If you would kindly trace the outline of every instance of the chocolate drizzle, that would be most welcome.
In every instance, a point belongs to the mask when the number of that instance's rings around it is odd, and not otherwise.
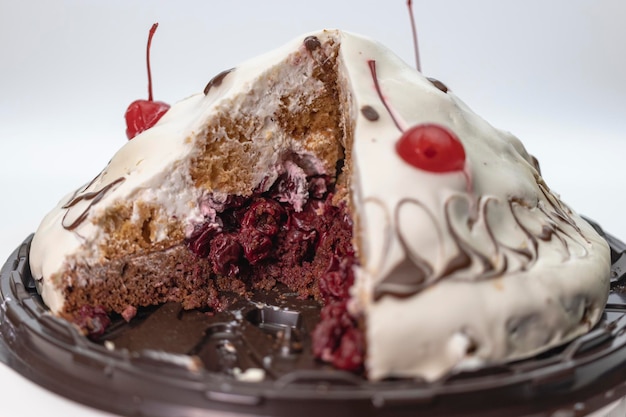
[[[513,197],[509,198],[504,207],[509,210],[520,234],[519,244],[513,247],[500,240],[494,232],[494,227],[489,221],[490,206],[498,201],[495,197],[482,196],[477,199],[473,196],[456,195],[446,200],[443,206],[443,226],[439,225],[437,218],[423,203],[413,199],[406,199],[399,202],[395,209],[393,232],[404,253],[403,259],[396,265],[374,286],[374,300],[378,300],[387,295],[402,298],[412,296],[441,280],[450,279],[461,281],[480,281],[500,277],[507,273],[526,271],[538,260],[540,242],[548,242],[556,239],[565,254],[564,261],[572,256],[571,243],[578,243],[584,250],[583,255],[587,253],[584,245],[567,231],[567,226],[579,233],[581,237],[585,238],[569,211],[539,183],[540,188],[552,210],[547,210],[542,199],[533,205],[522,199]],[[438,272],[433,265],[417,254],[404,237],[398,213],[401,207],[408,203],[417,206],[430,218],[436,230],[439,244],[443,245],[442,226],[456,247],[456,253],[447,254],[445,263]],[[534,212],[539,211],[543,214],[540,230],[533,230],[522,221],[520,209],[536,218]],[[458,201],[467,203],[467,219],[459,223],[452,220],[453,207]],[[461,231],[466,228],[469,233],[481,233],[489,239],[489,245],[477,245]],[[383,260],[390,249],[390,241],[383,247]]]
[[[515,215],[513,205],[513,199],[508,199],[508,207],[514,220],[518,225],[525,237],[526,244],[518,247],[512,247],[502,242],[498,241],[491,227],[485,227],[486,231],[494,248],[498,257],[497,263],[501,266],[497,271],[498,275],[504,274],[509,264],[508,259],[503,253],[507,251],[513,253],[515,257],[521,259],[521,270],[526,270],[526,268],[534,263],[537,257],[537,252],[538,246],[534,237],[524,226]],[[496,202],[496,199],[487,197],[483,205],[483,217],[487,223],[487,205],[491,202]],[[529,241],[534,252],[528,248]],[[523,206],[523,201],[520,202]]]
[[[486,256],[469,243],[463,239],[453,225],[450,215],[451,210],[450,206],[455,200],[455,198],[449,198],[444,205],[444,213],[447,229],[455,242],[459,252],[459,256],[465,257],[471,260],[467,267],[471,267],[475,262],[481,264],[481,271],[479,275],[484,277],[496,273],[497,269],[490,257]],[[480,214],[485,223],[488,236],[494,237],[486,221],[487,215],[487,205],[490,200],[489,198],[480,197],[478,201],[470,202],[470,206],[468,209],[469,216],[467,224],[470,232],[477,223],[477,219]],[[462,269],[451,269],[449,263],[445,269],[450,275],[461,270]],[[496,245],[496,253],[498,252]]]
[[[441,91],[445,93],[449,92],[448,91],[448,87],[442,82],[434,78],[428,77],[427,76],[428,81],[429,81],[437,88]]]
[[[524,260],[522,270],[524,270],[535,262],[537,258],[538,247],[538,243],[535,237],[524,225],[515,214],[516,201],[518,206],[522,207],[527,210],[531,210],[529,206],[525,204],[522,200],[511,198],[508,202],[509,209],[514,220],[522,232],[525,236],[526,245],[515,248],[498,242],[493,234],[491,229],[488,229],[493,242],[497,249],[499,247],[511,251]]]
[[[68,203],[67,203],[61,207],[67,210],[62,219],[62,225],[65,229],[70,231],[73,230],[81,224],[87,217],[91,208],[96,204],[110,191],[119,184],[126,180],[123,177],[118,178],[101,189],[97,191],[89,192],[82,194],[78,193],[73,196]],[[87,206],[76,218],[73,222],[68,225],[66,223],[66,219],[72,208],[82,201],[87,201],[89,202]],[[93,184],[93,180],[89,185]],[[88,188],[87,186],[83,191]]]
[[[435,220],[430,212],[421,202],[411,199],[403,199],[397,204],[394,216],[394,223],[396,226],[396,235],[400,244],[404,251],[404,259],[393,268],[384,280],[375,287],[374,292],[374,299],[377,300],[386,294],[392,294],[398,297],[409,296],[421,291],[424,287],[430,284],[429,280],[434,274],[432,265],[418,254],[411,250],[402,233],[397,226],[400,222],[400,212],[403,206],[407,204],[411,204],[423,210],[431,219],[435,224]]]
[[[219,87],[223,81],[225,77],[235,69],[236,68],[231,68],[221,72],[212,78],[207,84],[204,89],[204,95],[206,96],[213,87]]]
[[[378,301],[385,295],[389,294],[399,298],[403,298],[411,296],[419,292],[429,284],[428,280],[429,276],[425,271],[415,267],[415,264],[405,257],[402,261],[397,264],[390,272],[385,280],[377,285],[374,290],[374,300]]]
[[[554,211],[550,214],[546,213],[549,217],[557,217],[557,218],[571,227],[582,237],[588,242],[581,230],[574,220],[571,215],[571,210],[552,194],[546,184],[541,177],[535,176],[539,188],[545,198]]]

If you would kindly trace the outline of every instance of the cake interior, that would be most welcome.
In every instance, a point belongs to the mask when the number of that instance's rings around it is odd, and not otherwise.
[[[109,234],[99,249],[106,259],[94,265],[76,263],[64,279],[65,315],[93,337],[102,335],[110,321],[109,314],[118,314],[128,321],[133,320],[138,308],[172,302],[179,302],[184,309],[199,309],[210,313],[228,310],[232,293],[248,300],[257,291],[267,291],[279,285],[297,293],[300,298],[310,298],[322,304],[321,319],[311,336],[314,356],[340,369],[362,371],[365,351],[363,331],[359,318],[348,313],[347,302],[354,279],[352,268],[358,262],[353,237],[354,222],[347,190],[350,169],[350,103],[338,79],[338,45],[331,40],[322,43],[316,38],[307,38],[299,49],[261,78],[263,94],[249,94],[241,99],[241,109],[236,115],[218,111],[209,121],[204,134],[199,137],[186,174],[204,195],[197,203],[206,214],[204,222],[193,225],[192,229],[150,204],[118,206],[99,221]],[[253,178],[255,164],[268,152],[273,154],[276,141],[281,143],[275,165],[278,169],[258,183]],[[204,94],[211,94],[229,73],[222,73],[218,82],[214,79],[207,86]],[[159,227],[168,224],[166,237],[157,239]]]

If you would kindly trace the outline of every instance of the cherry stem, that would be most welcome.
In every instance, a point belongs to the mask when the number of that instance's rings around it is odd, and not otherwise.
[[[150,51],[152,39],[155,33],[159,23],[154,23],[149,31],[149,35],[147,43],[146,58],[148,78],[148,101],[153,101],[152,85],[152,81],[150,61]]]
[[[413,39],[415,59],[416,59],[416,69],[421,72],[421,68],[419,51],[417,33],[416,25],[413,12],[412,4],[412,0],[407,0],[407,6],[409,11],[409,15],[411,24]]]
[[[385,98],[382,93],[378,80],[376,69],[376,60],[368,60],[368,64],[373,78],[374,84],[376,91],[380,98],[385,108],[389,114],[393,121],[396,126],[400,132],[403,132],[404,130],[394,115]]]
[[[473,180],[470,174],[469,168],[466,163],[466,165],[462,172],[464,177],[466,181],[466,186],[467,192],[469,195],[473,195],[474,191],[473,182]]]

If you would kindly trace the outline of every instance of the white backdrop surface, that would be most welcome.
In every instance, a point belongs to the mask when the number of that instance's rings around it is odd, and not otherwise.
[[[383,42],[409,63],[414,62],[411,34],[405,1],[272,0],[262,1],[128,1],[30,0],[20,1],[0,0],[0,255],[4,260],[64,194],[93,178],[126,140],[123,114],[130,101],[147,96],[144,48],[149,27],[157,21],[160,25],[153,42],[152,63],[155,99],[172,103],[204,88],[207,81],[220,71],[280,45],[302,33],[324,28],[339,28],[367,35]],[[622,161],[626,155],[626,9],[624,0],[517,0],[414,0],[423,73],[441,80],[479,114],[494,125],[516,134],[540,161],[545,181],[574,209],[600,223],[608,231],[626,240],[626,176]],[[15,399],[1,415],[30,416],[38,410],[49,416],[101,416],[105,414],[78,405],[39,388],[0,364],[1,397]]]

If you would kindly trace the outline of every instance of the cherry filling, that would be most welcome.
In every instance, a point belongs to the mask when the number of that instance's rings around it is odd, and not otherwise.
[[[306,180],[306,202],[295,202],[290,198],[284,198],[287,193],[302,193],[302,184],[296,184],[286,175],[277,180],[268,192],[256,192],[250,197],[229,196],[225,204],[220,206],[215,219],[198,226],[188,241],[188,246],[197,256],[209,259],[212,269],[217,276],[228,277],[230,282],[243,282],[246,290],[270,288],[280,281],[304,298],[313,297],[323,304],[320,322],[312,333],[314,356],[340,369],[358,371],[362,369],[365,348],[364,338],[356,319],[349,314],[346,306],[349,290],[354,281],[353,268],[356,262],[352,241],[352,223],[344,203],[333,204],[334,182],[327,176],[309,176]],[[302,207],[299,212],[294,206]]]
[[[102,335],[112,322],[103,306],[94,306],[86,305],[80,308],[73,321],[79,328],[84,329],[88,336],[94,339]]]

